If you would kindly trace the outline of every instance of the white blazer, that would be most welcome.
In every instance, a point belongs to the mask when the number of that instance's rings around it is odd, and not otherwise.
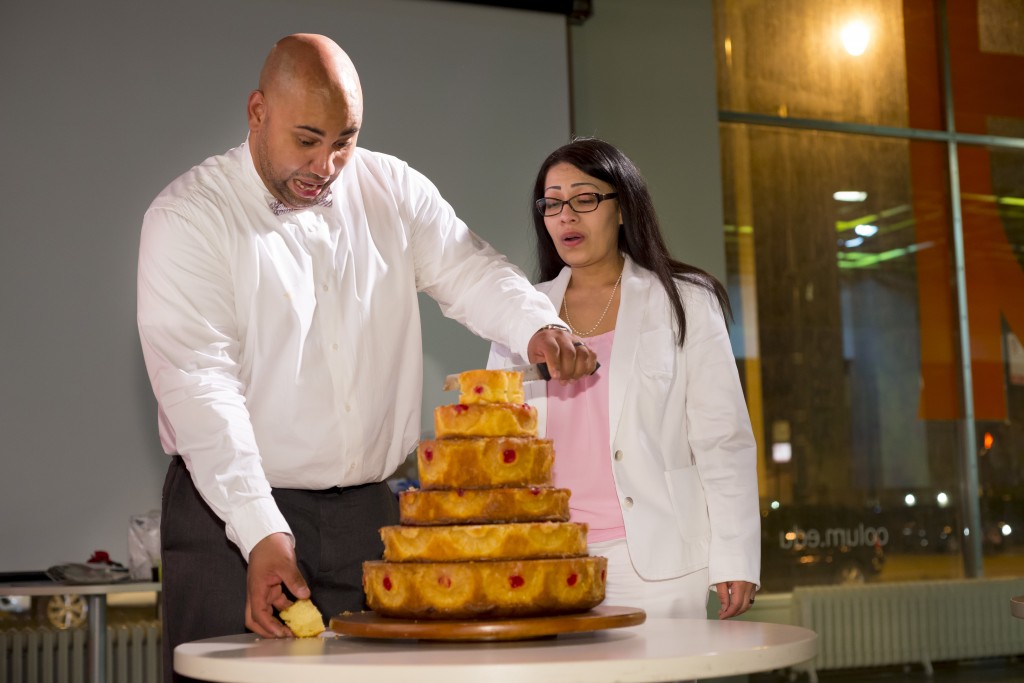
[[[638,575],[650,581],[677,577],[708,567],[710,584],[738,580],[760,584],[760,525],[755,443],[724,318],[715,297],[703,288],[687,283],[677,283],[686,314],[687,329],[684,347],[679,348],[671,305],[664,288],[654,275],[626,257],[610,365],[597,371],[609,373],[609,436],[612,469],[623,517],[630,557]],[[542,381],[525,383],[527,401],[538,409],[539,434],[546,434],[546,385]],[[567,266],[555,279],[536,286],[559,309],[572,272]],[[488,368],[499,368],[527,361],[495,343],[491,348]]]

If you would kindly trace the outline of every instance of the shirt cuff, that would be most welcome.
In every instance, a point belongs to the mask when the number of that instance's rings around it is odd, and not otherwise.
[[[232,512],[231,517],[226,529],[228,538],[239,547],[244,559],[248,562],[251,551],[262,539],[274,533],[286,533],[290,535],[294,544],[294,537],[289,526],[272,498],[264,498],[251,502]]]
[[[552,320],[549,316],[545,316],[537,320],[532,320],[531,323],[524,325],[523,332],[524,336],[521,342],[521,348],[511,347],[512,352],[513,351],[528,362],[531,362],[528,353],[528,348],[529,342],[536,333],[543,329],[554,327],[561,328],[570,333],[568,326],[556,316]]]

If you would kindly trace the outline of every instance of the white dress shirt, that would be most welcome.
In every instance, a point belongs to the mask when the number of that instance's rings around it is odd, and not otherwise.
[[[396,470],[419,439],[422,378],[422,344],[417,292],[422,290],[438,301],[443,312],[479,335],[511,346],[524,355],[530,338],[542,325],[560,322],[548,299],[534,290],[521,272],[470,231],[427,178],[395,158],[358,148],[333,185],[333,204],[277,215],[268,207],[273,198],[258,175],[246,143],[191,169],[164,189],[149,207],[143,222],[138,275],[138,323],[146,365],[159,406],[159,434],[166,453],[182,455],[203,498],[227,525],[227,534],[247,558],[256,543],[271,532],[290,531],[269,493],[272,487],[319,489],[382,481]]]

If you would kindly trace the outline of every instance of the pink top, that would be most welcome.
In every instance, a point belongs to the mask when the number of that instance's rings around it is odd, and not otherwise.
[[[547,422],[546,437],[553,440],[555,455],[553,471],[554,485],[571,490],[570,509],[572,521],[588,524],[588,542],[598,542],[626,537],[611,465],[609,417],[608,376],[614,331],[587,338],[586,343],[596,354],[601,367],[595,375],[563,386],[558,382],[548,382],[547,387]]]

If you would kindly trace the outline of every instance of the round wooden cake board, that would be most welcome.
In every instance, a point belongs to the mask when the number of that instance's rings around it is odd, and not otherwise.
[[[519,640],[640,625],[646,620],[646,613],[639,608],[602,605],[583,613],[551,616],[501,619],[447,620],[417,620],[383,617],[371,611],[356,613],[344,613],[330,618],[329,627],[335,633],[358,637],[373,638],[471,641]]]

